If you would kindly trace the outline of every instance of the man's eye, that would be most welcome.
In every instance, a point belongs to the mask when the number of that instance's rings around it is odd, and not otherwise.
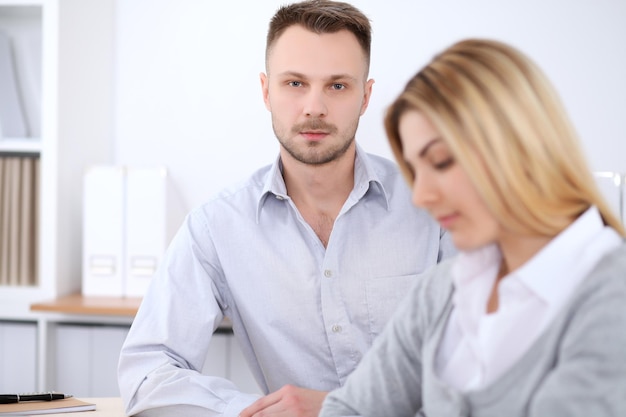
[[[335,83],[331,85],[334,90],[341,90],[346,88],[344,84],[338,83]]]
[[[291,81],[287,84],[294,87],[299,87],[303,84],[299,81]]]

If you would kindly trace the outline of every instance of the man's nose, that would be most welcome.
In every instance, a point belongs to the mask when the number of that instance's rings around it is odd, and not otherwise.
[[[311,89],[306,96],[303,111],[307,117],[311,117],[316,118],[323,117],[327,115],[328,111],[324,94],[322,91]]]

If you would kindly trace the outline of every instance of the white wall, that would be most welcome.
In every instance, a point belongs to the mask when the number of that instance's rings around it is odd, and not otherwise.
[[[279,147],[271,129],[270,116],[263,105],[258,74],[265,69],[263,59],[267,24],[276,8],[289,0],[248,0],[215,2],[207,0],[117,0],[115,138],[116,163],[139,165],[165,164],[190,209],[224,186],[244,178],[255,168],[274,161]],[[626,1],[622,0],[354,0],[353,4],[361,8],[372,20],[374,32],[371,75],[376,81],[370,107],[361,120],[357,140],[369,151],[390,156],[382,125],[383,110],[403,88],[407,80],[439,50],[464,37],[489,37],[511,42],[534,58],[555,84],[580,134],[592,169],[626,171]]]

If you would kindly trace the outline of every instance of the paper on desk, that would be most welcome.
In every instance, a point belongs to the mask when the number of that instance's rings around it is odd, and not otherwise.
[[[96,405],[95,404],[79,400],[75,398],[65,398],[67,399],[48,401],[32,401],[10,404],[0,404],[0,416],[9,416],[34,415],[60,413],[66,413],[84,411],[92,411],[96,409]]]

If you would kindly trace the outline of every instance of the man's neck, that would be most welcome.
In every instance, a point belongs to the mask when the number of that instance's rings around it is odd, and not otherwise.
[[[330,205],[343,204],[353,189],[354,183],[355,150],[350,149],[342,157],[329,163],[321,165],[305,164],[295,160],[289,156],[282,156],[283,174],[288,196],[298,205],[298,201],[304,203],[311,207],[317,207],[321,209]]]
[[[283,175],[288,194],[306,221],[311,226],[322,242],[326,246],[335,220],[353,188],[354,184],[354,171],[356,151],[350,148],[341,158],[326,164],[320,165],[304,164],[295,160],[289,156],[283,158]]]

